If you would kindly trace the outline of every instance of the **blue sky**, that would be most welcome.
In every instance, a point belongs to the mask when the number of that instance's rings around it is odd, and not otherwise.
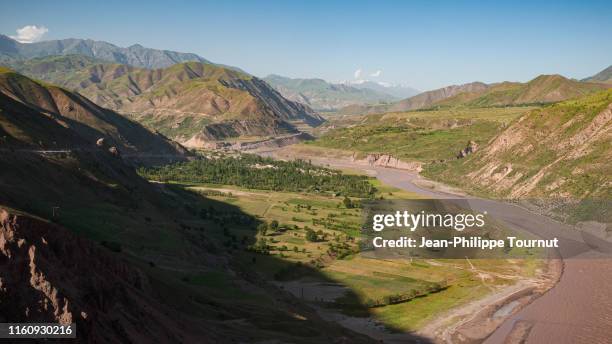
[[[140,2],[107,0],[100,1],[2,1],[0,5],[0,33],[15,36],[17,29],[29,25],[45,26],[48,30],[42,39],[87,38],[107,41],[123,47],[136,43],[149,47],[196,53],[212,61],[237,66],[258,76],[274,73],[292,77],[319,77],[330,81],[353,80],[357,70],[361,70],[359,78],[411,85],[421,90],[474,81],[526,81],[540,74],[558,73],[568,77],[581,78],[591,75],[612,64],[612,1],[510,1],[506,2],[444,1],[195,1]]]

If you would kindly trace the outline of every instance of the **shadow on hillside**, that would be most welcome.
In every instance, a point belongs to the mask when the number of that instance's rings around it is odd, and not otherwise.
[[[264,280],[280,295],[287,297],[296,302],[316,310],[318,314],[338,324],[351,323],[351,330],[365,333],[374,340],[381,342],[391,339],[402,342],[432,343],[431,339],[416,335],[382,322],[378,325],[372,325],[377,321],[371,307],[365,305],[355,291],[326,276],[313,266],[288,261],[275,254],[267,254],[254,252],[248,248],[256,243],[257,226],[261,220],[244,212],[237,206],[212,199],[194,191],[186,190],[183,185],[170,185],[165,185],[183,199],[190,213],[209,223],[208,231],[225,253],[233,258],[233,268],[237,269],[244,278],[252,282]],[[257,326],[266,328],[268,325],[259,320],[254,320]],[[330,298],[330,293],[340,297]],[[308,281],[305,285],[299,284],[304,280]],[[337,295],[337,290],[341,290],[341,295]],[[265,237],[273,238],[273,234]],[[246,237],[241,235],[247,233]]]
[[[305,276],[322,285],[336,285],[337,282],[328,278],[315,268],[302,264],[294,264],[275,256],[250,252],[245,249],[255,243],[256,228],[260,221],[231,203],[217,201],[177,185],[147,183],[121,162],[96,153],[80,154],[64,159],[57,157],[51,160],[31,154],[25,155],[5,153],[11,167],[0,174],[10,184],[0,185],[0,203],[49,219],[105,247],[110,254],[117,254],[132,262],[149,276],[154,293],[161,302],[198,321],[190,322],[185,327],[207,324],[225,334],[229,332],[234,340],[251,342],[275,339],[281,342],[309,343],[320,342],[340,342],[363,343],[373,341],[362,335],[356,335],[339,326],[336,318],[327,323],[312,309],[338,306],[332,303],[316,301],[326,299],[325,295],[313,295],[304,299],[279,283]],[[351,306],[343,308],[360,317],[372,315],[371,309],[363,305],[355,292],[346,288],[342,300]],[[233,279],[214,273],[193,273],[192,269],[199,265],[226,272]],[[407,335],[403,341],[429,343],[430,339]],[[265,295],[252,295],[243,289],[244,280],[249,288],[263,290]],[[283,273],[266,275],[266,268],[261,264],[268,264]],[[55,218],[51,209],[59,205],[59,215]],[[229,265],[224,265],[223,259],[229,260]],[[391,332],[400,330],[389,327]]]

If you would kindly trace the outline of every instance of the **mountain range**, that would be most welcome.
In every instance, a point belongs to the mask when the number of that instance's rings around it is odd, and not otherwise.
[[[322,79],[309,79],[289,78],[277,75],[269,75],[263,79],[283,95],[287,99],[305,104],[316,110],[325,111],[331,111],[351,105],[359,105],[385,103],[399,99],[383,91],[364,87],[362,85],[338,84],[329,83]]]
[[[386,105],[362,106],[356,106],[348,107],[338,112],[345,114],[357,114],[407,111],[424,109],[463,106],[473,107],[506,106],[552,103],[585,95],[612,87],[608,84],[600,82],[585,82],[566,78],[560,75],[541,75],[526,83],[512,82],[506,82],[487,84],[480,82],[476,82],[460,85],[454,85],[422,93],[395,103]]]
[[[384,82],[379,82],[368,80],[361,79],[357,80],[344,81],[341,84],[349,85],[356,88],[363,89],[368,89],[380,92],[381,93],[390,95],[396,98],[402,99],[414,96],[422,92],[412,87],[397,84],[393,84]]]
[[[265,136],[297,133],[300,126],[315,127],[324,120],[307,106],[284,98],[264,81],[243,72],[209,63],[187,62],[160,69],[145,69],[122,64],[104,63],[90,57],[79,55],[66,55],[31,59],[26,61],[13,61],[12,66],[21,73],[76,91],[102,106],[123,113],[172,138],[193,147],[199,147],[207,141],[249,136]]]
[[[107,42],[88,39],[72,39],[52,40],[33,43],[20,43],[7,36],[0,34],[0,62],[6,62],[14,60],[24,60],[33,58],[60,55],[72,55],[77,54],[105,61],[129,65],[144,68],[165,68],[180,62],[194,61],[205,63],[212,63],[196,54],[146,48],[138,43],[126,48],[119,47]]]

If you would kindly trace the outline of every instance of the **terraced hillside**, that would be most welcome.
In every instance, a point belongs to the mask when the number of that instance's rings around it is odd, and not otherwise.
[[[52,82],[77,91],[98,104],[129,115],[134,119],[176,140],[191,146],[199,146],[210,140],[255,136],[259,137],[297,132],[296,127],[304,125],[312,127],[319,125],[324,120],[307,106],[287,100],[262,80],[241,72],[216,65],[194,62],[182,63],[163,69],[150,70],[117,64],[100,64],[96,61],[82,56],[67,56],[30,60],[14,67],[28,75]]]

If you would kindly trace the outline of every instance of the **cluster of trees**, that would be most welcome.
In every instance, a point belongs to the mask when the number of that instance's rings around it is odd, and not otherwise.
[[[338,259],[342,259],[354,253],[356,253],[351,248],[345,241],[344,243],[334,244],[335,243],[330,243],[328,248],[327,253],[329,256],[334,257]]]
[[[278,161],[254,155],[245,154],[237,157],[204,158],[197,160],[149,168],[141,167],[138,171],[140,175],[148,179],[165,182],[172,181],[190,183],[207,183],[233,185],[256,189],[299,192],[322,192],[362,198],[372,198],[376,190],[368,181],[368,177],[352,175],[346,175],[334,170],[315,166],[308,162],[300,160],[292,161]]]

